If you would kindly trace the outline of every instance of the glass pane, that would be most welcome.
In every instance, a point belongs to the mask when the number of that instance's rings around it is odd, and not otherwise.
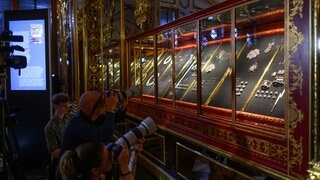
[[[141,83],[141,67],[140,58],[141,54],[140,49],[140,42],[141,41],[137,40],[130,43],[130,72],[131,82],[131,86],[138,85],[142,84]]]
[[[105,83],[107,88],[116,89],[120,89],[120,49],[119,47],[115,47],[110,49],[107,51],[107,67],[105,70],[104,77]]]
[[[159,103],[165,103],[172,102],[165,99],[164,98],[168,91],[172,91],[172,73],[171,75],[172,69],[172,50],[171,52],[172,46],[172,30],[168,30],[170,31],[165,31],[157,35],[157,60],[158,80],[158,85]]]
[[[153,36],[150,36],[141,40],[141,45],[140,49],[141,53],[140,60],[142,68],[142,88],[143,94],[154,96],[155,94],[155,86],[154,67],[154,50],[153,46],[154,46]]]
[[[113,70],[113,49],[109,49],[107,52],[107,65],[106,70],[104,74],[104,79],[106,82],[106,88],[110,89],[113,88],[113,81],[114,77]]]
[[[181,101],[196,103],[197,97],[198,96],[188,95],[188,93],[195,94],[193,93],[197,93],[190,88],[192,88],[191,83],[196,80],[197,76],[194,70],[197,66],[196,41],[196,23],[191,23],[174,29],[174,50],[175,66],[174,71],[175,75],[174,80],[175,78],[174,90],[176,102],[176,106],[186,107],[190,107],[191,103],[184,103]],[[168,97],[173,97],[173,93],[171,90],[167,96]],[[195,110],[194,105],[194,103],[192,109]]]
[[[112,88],[116,89],[120,89],[120,49],[121,48],[118,47],[114,48],[113,53],[113,72],[114,76],[113,83],[114,87]]]
[[[284,1],[260,1],[262,2],[255,3],[236,9],[236,48],[237,52],[236,59],[236,108],[238,111],[238,115],[241,115],[240,111],[255,113],[263,115],[281,118],[284,118],[284,96],[285,98],[284,78],[286,73],[284,69],[284,54],[283,50],[284,42]]]
[[[51,8],[51,4],[50,0],[37,0],[37,9],[44,9]]]
[[[33,0],[19,0],[19,8],[20,10],[27,9],[46,9],[51,8],[51,4],[50,0],[35,0],[37,1]],[[0,0],[2,1],[4,0]]]
[[[27,9],[35,9],[35,4],[34,0],[19,0],[19,8],[20,10]]]
[[[202,104],[206,106],[208,105],[211,106],[224,108],[231,109],[232,96],[231,65],[231,12],[223,12],[225,13],[210,16],[200,21],[201,29],[201,72],[202,78],[201,82],[202,88]]]

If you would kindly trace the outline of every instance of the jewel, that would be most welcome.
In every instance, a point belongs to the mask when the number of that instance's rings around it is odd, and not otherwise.
[[[258,49],[253,49],[255,50],[251,50],[247,55],[248,60],[249,59],[253,59],[254,58],[260,54],[260,50]]]
[[[206,73],[208,73],[215,69],[215,65],[214,64],[210,64],[205,70]]]
[[[264,51],[264,53],[266,53],[270,52],[272,47],[274,44],[274,42],[270,43],[269,42],[268,46]]]
[[[250,72],[255,72],[258,66],[257,62],[256,62],[250,66],[248,70]]]

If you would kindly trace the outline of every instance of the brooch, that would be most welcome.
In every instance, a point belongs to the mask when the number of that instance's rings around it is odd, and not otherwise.
[[[274,42],[270,43],[269,42],[268,46],[264,51],[264,53],[266,53],[270,52],[272,47],[274,44]]]
[[[265,90],[269,89],[272,84],[273,83],[269,80],[264,80],[262,86],[261,84],[261,89],[264,90]]]
[[[255,72],[258,66],[258,63],[256,62],[253,64],[248,68],[248,72]]]
[[[282,76],[276,76],[276,78],[272,83],[274,87],[279,87],[284,85],[284,77]]]
[[[258,49],[253,49],[255,50],[251,50],[247,55],[248,60],[249,59],[253,59],[254,58],[260,54],[260,50]]]
[[[215,69],[215,65],[214,64],[210,64],[205,70],[206,73],[208,73]]]

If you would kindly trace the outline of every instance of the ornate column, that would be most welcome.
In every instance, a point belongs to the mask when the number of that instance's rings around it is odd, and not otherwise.
[[[102,61],[100,41],[101,37],[101,33],[100,18],[101,18],[100,11],[102,7],[100,6],[101,4],[100,0],[91,1],[87,0],[84,4],[85,4],[84,9],[84,22],[85,26],[84,31],[84,36],[87,40],[88,41],[84,44],[86,51],[88,67],[88,73],[87,77],[88,81],[87,87],[88,85],[88,90],[96,90],[100,91],[102,88],[102,82],[100,78],[102,77],[101,68]]]

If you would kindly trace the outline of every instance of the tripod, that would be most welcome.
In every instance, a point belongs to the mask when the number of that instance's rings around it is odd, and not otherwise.
[[[11,179],[24,180],[25,178],[21,162],[20,161],[20,150],[17,141],[14,128],[15,122],[15,114],[9,112],[8,103],[6,93],[6,76],[0,73],[0,129],[1,127],[0,133],[0,137],[1,141],[0,146],[0,158],[2,161],[2,170],[0,167],[0,179]]]

